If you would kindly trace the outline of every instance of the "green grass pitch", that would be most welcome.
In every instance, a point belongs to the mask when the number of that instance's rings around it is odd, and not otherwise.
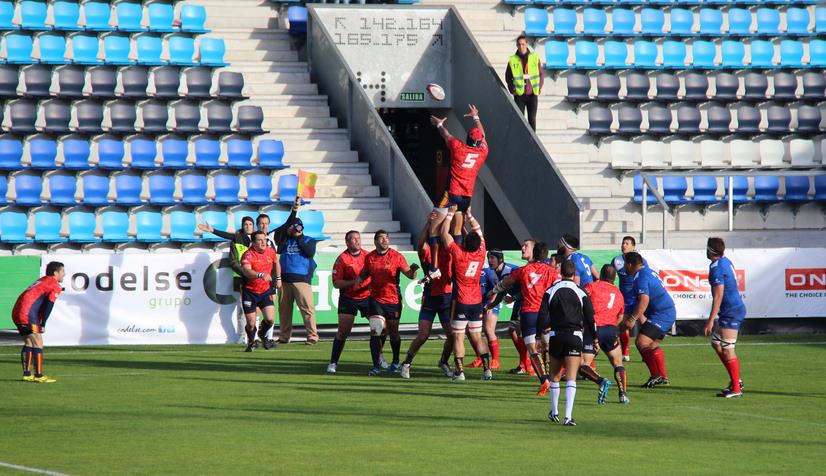
[[[619,405],[614,386],[606,406],[596,405],[596,385],[580,381],[574,414],[579,426],[573,428],[547,422],[548,399],[534,396],[536,380],[506,374],[517,362],[511,343],[502,339],[503,367],[491,382],[480,381],[481,369],[470,369],[465,383],[451,383],[434,367],[442,342],[430,340],[414,361],[412,380],[404,381],[392,374],[368,378],[368,342],[348,342],[336,376],[324,374],[330,350],[329,341],[313,347],[296,343],[246,355],[239,346],[156,346],[49,348],[46,335],[45,372],[59,380],[50,385],[19,382],[19,347],[0,347],[0,393],[2,430],[0,434],[0,474],[23,474],[7,465],[18,465],[67,474],[535,474],[583,474],[605,476],[628,474],[822,474],[826,425],[826,381],[821,365],[826,354],[826,335],[746,337],[737,342],[747,389],[743,399],[725,400],[713,396],[729,379],[705,338],[668,338],[664,347],[672,386],[647,391],[638,388],[648,375],[635,351],[628,366],[630,406]],[[606,359],[599,356],[599,370],[611,376]]]

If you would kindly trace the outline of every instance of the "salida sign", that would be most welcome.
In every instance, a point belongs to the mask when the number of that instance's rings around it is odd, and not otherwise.
[[[708,270],[660,270],[659,275],[664,285],[669,292],[699,292],[710,293],[711,289],[708,280]],[[738,285],[738,289],[741,293],[746,291],[745,278],[745,270],[736,268],[735,273]]]

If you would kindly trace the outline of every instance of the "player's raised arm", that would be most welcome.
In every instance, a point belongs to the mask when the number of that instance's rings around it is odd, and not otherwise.
[[[465,221],[470,227],[472,231],[477,233],[480,237],[480,238],[484,239],[481,227],[480,225],[471,212],[471,207],[469,206],[467,210],[464,215],[465,215]]]
[[[457,209],[457,205],[452,205],[449,209],[442,224],[440,232],[441,238],[445,248],[449,248],[450,244],[454,243],[454,239],[450,233],[451,225],[455,213]]]
[[[431,124],[435,126],[439,132],[441,136],[446,143],[449,142],[452,136],[447,130],[444,125],[446,118],[439,118],[435,116],[431,116],[430,119]]]
[[[431,222],[433,219],[434,215],[436,215],[435,211],[431,211],[430,218],[424,225],[418,237],[416,245],[416,250],[421,251],[426,243],[429,236],[429,233]]]
[[[464,117],[469,117],[473,119],[475,127],[479,128],[483,135],[486,136],[484,129],[479,116],[478,110],[476,106],[470,103],[469,108],[469,113],[465,114]]]

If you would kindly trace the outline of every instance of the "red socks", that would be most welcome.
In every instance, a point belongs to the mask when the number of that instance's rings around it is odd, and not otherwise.
[[[668,379],[663,351],[658,347],[652,351],[653,357],[657,365],[658,375]]]
[[[654,357],[654,351],[651,349],[646,349],[641,352],[643,360],[646,364],[649,370],[650,376],[653,377],[659,376],[659,371],[657,363]]]
[[[629,356],[630,331],[626,331],[620,332],[619,337],[623,356]]]
[[[740,373],[739,358],[734,358],[723,362],[727,370],[730,377],[731,383],[731,391],[737,393],[741,392],[740,381]]]
[[[499,343],[498,338],[497,340],[491,341],[488,342],[489,348],[492,355],[492,359],[495,361],[499,361]]]
[[[519,354],[519,359],[520,363],[525,369],[527,372],[530,368],[530,363],[528,358],[527,349],[522,338],[513,334],[511,335],[514,345],[517,350]],[[497,346],[498,349],[498,343]]]

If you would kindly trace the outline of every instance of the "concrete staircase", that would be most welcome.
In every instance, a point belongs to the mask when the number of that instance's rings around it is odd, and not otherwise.
[[[582,246],[590,249],[619,248],[623,236],[630,235],[641,238],[641,208],[633,203],[633,177],[612,168],[609,147],[600,147],[587,134],[587,112],[578,112],[565,101],[566,87],[565,78],[555,79],[546,73],[545,84],[539,103],[537,122],[537,134],[582,206]],[[730,247],[761,246],[823,246],[825,222],[822,209],[816,203],[793,209],[786,205],[776,205],[767,210],[746,207],[738,210],[735,216],[735,232],[727,233],[727,211],[719,206],[704,211],[696,207],[677,208],[673,218],[668,219],[668,247],[673,248],[696,248],[710,235],[723,236]],[[424,5],[455,5],[488,59],[498,72],[503,82],[508,58],[515,50],[515,40],[524,29],[523,9],[515,10],[497,0],[421,0]],[[652,207],[646,227],[650,234],[643,248],[661,248],[662,222],[660,207]],[[545,51],[539,46],[540,57]]]
[[[300,61],[292,40],[279,21],[278,8],[271,2],[264,0],[197,0],[207,8],[207,27],[213,30],[211,36],[224,38],[227,48],[226,61],[232,64],[228,69],[244,73],[245,94],[251,98],[245,103],[261,106],[264,111],[264,128],[270,131],[265,137],[283,140],[285,147],[284,162],[291,167],[281,173],[296,173],[299,168],[318,173],[317,196],[308,207],[323,211],[325,216],[325,232],[332,239],[324,242],[324,248],[344,248],[344,233],[351,229],[370,234],[363,237],[366,248],[371,246],[372,232],[382,228],[390,232],[395,248],[411,250],[411,233],[400,233],[400,224],[392,218],[389,200],[382,196],[378,186],[373,185],[368,164],[359,161],[358,154],[351,149],[347,130],[339,128],[337,118],[331,117],[326,96],[319,94],[317,86],[311,82],[307,63]]]

